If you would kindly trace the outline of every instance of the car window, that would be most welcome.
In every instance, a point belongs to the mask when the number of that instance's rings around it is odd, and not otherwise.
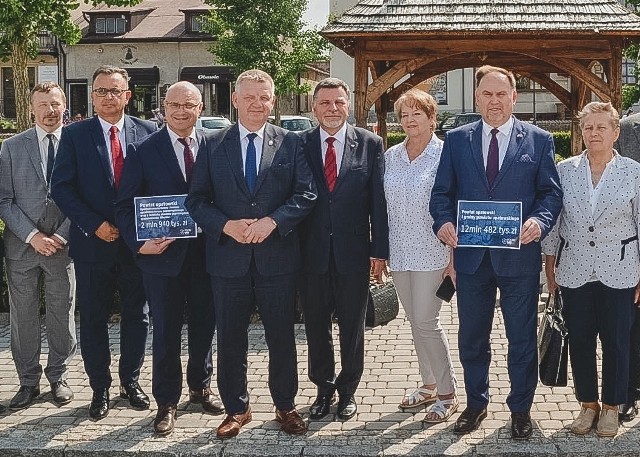
[[[312,127],[311,123],[309,119],[293,119],[289,120],[281,120],[281,126],[286,129],[292,131],[298,131],[305,130]]]
[[[214,129],[220,129],[225,127],[229,125],[231,125],[230,121],[226,119],[202,119],[201,122],[203,128]]]

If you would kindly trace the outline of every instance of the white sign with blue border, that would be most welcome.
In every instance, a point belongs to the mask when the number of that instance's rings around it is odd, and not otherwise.
[[[522,223],[522,202],[488,201],[473,201],[459,200],[458,204],[457,227],[458,247],[478,247],[487,248],[520,249],[520,234]]]
[[[186,194],[182,195],[155,196],[149,197],[135,197],[134,200],[137,240],[142,241],[161,238],[193,238],[197,237],[197,226],[195,222],[188,213],[184,205]]]

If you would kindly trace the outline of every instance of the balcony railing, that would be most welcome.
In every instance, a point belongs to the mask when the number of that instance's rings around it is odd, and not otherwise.
[[[57,39],[54,35],[47,31],[42,31],[37,34],[38,39],[39,53],[42,54],[57,54]]]

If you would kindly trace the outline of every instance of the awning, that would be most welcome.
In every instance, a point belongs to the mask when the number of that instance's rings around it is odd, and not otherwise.
[[[160,79],[159,76],[159,68],[156,66],[149,68],[126,68],[130,78],[130,84],[137,85],[157,85]]]
[[[215,83],[220,82],[231,82],[235,81],[235,76],[233,73],[233,67],[223,66],[209,66],[207,67],[185,67],[181,69],[179,79],[182,80],[197,84],[201,84],[207,82],[211,82]]]

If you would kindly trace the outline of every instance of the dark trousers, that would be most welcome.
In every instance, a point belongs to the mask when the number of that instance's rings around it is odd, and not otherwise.
[[[190,248],[183,266],[177,278],[143,273],[145,291],[149,304],[153,321],[153,368],[152,393],[158,405],[177,404],[181,396],[182,388],[181,336],[185,306],[188,314],[188,345],[187,384],[191,390],[201,390],[209,387],[213,370],[212,357],[212,345],[215,328],[215,315],[210,280],[204,266],[204,244],[191,241]],[[199,245],[200,249],[194,249]]]
[[[500,304],[503,316],[508,343],[508,371],[511,389],[507,399],[507,404],[512,412],[528,412],[531,407],[538,379],[537,370],[537,347],[536,340],[539,275],[508,277],[497,275],[493,268],[488,251],[475,274],[457,274],[457,284],[459,323],[459,347],[460,357],[463,368],[468,407],[479,409],[486,407],[489,401],[489,369],[491,358],[490,339],[496,301],[497,289],[500,289]]]
[[[364,368],[364,341],[365,319],[368,296],[369,272],[365,271],[349,274],[339,274],[332,259],[328,271],[324,274],[302,274],[300,282],[300,297],[304,316],[308,350],[308,364],[309,378],[318,387],[318,394],[331,395],[337,390],[340,396],[353,395],[358,387]],[[341,370],[338,376],[335,375],[335,360],[332,333],[332,317],[334,313],[337,317],[339,333]]]
[[[632,326],[631,331],[629,367],[628,403],[629,402],[640,400],[640,308],[636,307],[635,314],[635,320]]]
[[[634,296],[634,288],[624,289],[611,288],[598,281],[594,281],[577,288],[562,287],[564,313],[569,334],[569,350],[576,397],[579,402],[598,402],[598,376],[596,362],[597,337],[601,340],[602,356],[602,402],[611,406],[626,403],[629,374],[629,351],[630,331],[635,315],[633,300]]]
[[[119,380],[123,384],[138,380],[144,357],[149,324],[148,309],[145,299],[141,272],[135,264],[131,253],[123,241],[119,239],[119,251],[117,260],[112,262],[75,262],[77,304],[80,311],[80,345],[85,369],[92,389],[110,388],[112,380],[110,369],[111,356],[109,344],[108,321],[112,307],[115,288],[119,290],[121,319],[120,328],[120,343]]]
[[[246,411],[249,405],[247,385],[248,327],[252,311],[257,304],[264,329],[269,354],[268,381],[271,396],[277,409],[289,411],[295,407],[295,396],[298,389],[297,359],[294,324],[295,274],[265,276],[258,273],[252,260],[250,270],[244,277],[230,278],[212,276],[212,280],[217,328],[217,378],[219,391],[227,414],[236,414]]]

